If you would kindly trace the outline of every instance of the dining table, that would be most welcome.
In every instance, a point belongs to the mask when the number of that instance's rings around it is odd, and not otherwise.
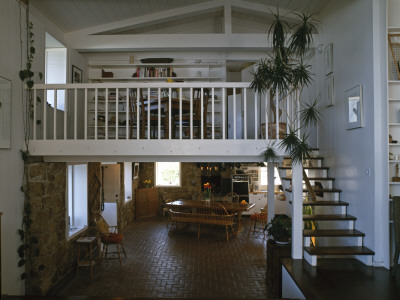
[[[177,207],[179,210],[186,209],[191,209],[189,210],[205,208],[210,206],[211,201],[201,200],[193,200],[179,199],[174,201],[173,201],[166,204],[167,207],[172,209]],[[243,203],[233,202],[215,201],[222,205],[227,211],[229,213],[237,214],[237,219],[238,231],[240,227],[240,222],[242,215],[243,211],[248,211],[256,205],[253,203]]]

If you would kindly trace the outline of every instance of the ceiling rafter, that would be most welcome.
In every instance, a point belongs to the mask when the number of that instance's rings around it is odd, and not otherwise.
[[[271,15],[271,16],[277,12],[277,7],[275,6],[268,5],[252,2],[250,2],[242,0],[231,0],[231,4],[233,8],[238,8],[242,11],[246,11],[256,15],[265,16],[265,14]],[[295,19],[293,15],[292,16],[293,11],[285,9],[279,8],[279,15],[284,19],[288,21],[294,20]]]
[[[224,0],[219,0],[215,1],[210,1],[193,5],[175,8],[141,16],[129,18],[122,20],[79,30],[66,33],[66,35],[82,35],[105,34],[111,34],[122,30],[124,31],[136,28],[165,22],[179,18],[188,17],[199,14],[214,11],[223,7],[227,1]]]

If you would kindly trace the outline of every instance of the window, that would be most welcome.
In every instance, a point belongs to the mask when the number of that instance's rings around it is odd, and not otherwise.
[[[46,32],[45,66],[45,84],[66,84],[67,70],[66,66],[67,62],[67,51],[66,47],[59,42]],[[65,90],[57,90],[57,109],[64,110],[65,100]],[[55,103],[55,90],[47,90],[47,101],[53,108]]]
[[[87,164],[67,164],[67,194],[68,208],[66,224],[67,226],[66,230],[67,234],[66,233],[67,239],[87,228],[88,220],[88,199],[87,176]]]
[[[172,187],[180,186],[180,162],[156,162],[155,165],[155,170],[156,186],[174,186]]]
[[[265,187],[268,185],[268,174],[267,167],[260,167],[259,175],[260,177],[260,186]],[[275,166],[274,171],[274,186],[281,185],[281,182],[278,169]]]

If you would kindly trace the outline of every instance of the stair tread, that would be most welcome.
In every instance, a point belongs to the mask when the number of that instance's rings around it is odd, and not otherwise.
[[[304,247],[304,249],[308,254],[313,255],[372,255],[376,254],[373,251],[366,247],[362,246],[351,246],[337,247],[339,246],[333,247],[320,247],[316,246],[318,247]]]
[[[306,158],[310,160],[315,159],[324,159],[324,157],[317,155],[315,156],[311,156],[310,158]],[[291,157],[289,156],[284,156],[284,159],[291,159]]]
[[[309,180],[322,180],[320,181],[328,180],[332,180],[332,181],[336,179],[332,177],[308,177]],[[281,180],[286,180],[291,181],[292,179],[292,177],[282,177]]]
[[[316,169],[327,170],[330,168],[328,167],[303,167],[303,169]],[[283,167],[279,167],[279,169],[292,169],[292,166],[281,166]]]
[[[315,193],[320,192],[330,193],[333,192],[338,192],[338,193],[342,192],[342,190],[334,188],[330,189],[326,189],[322,188],[324,189],[314,189],[314,191]],[[286,189],[285,190],[285,191],[290,192],[292,192],[292,189],[290,188]],[[307,192],[308,191],[307,189],[303,189],[303,192]]]
[[[303,215],[303,220],[356,220],[356,217],[346,214],[314,214],[310,215]]]
[[[303,201],[303,205],[306,206],[348,206],[349,204],[349,203],[342,201]]]
[[[309,237],[337,237],[360,236],[364,237],[365,235],[364,233],[354,229],[344,230],[336,230],[338,229],[332,230],[328,230],[324,229],[326,230],[305,230],[303,231],[303,235]]]

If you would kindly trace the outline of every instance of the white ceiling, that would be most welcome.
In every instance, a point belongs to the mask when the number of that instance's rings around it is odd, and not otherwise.
[[[31,4],[51,20],[55,24],[66,33],[102,25],[135,17],[141,17],[145,15],[154,15],[154,13],[209,3],[221,3],[221,6],[206,14],[202,11],[196,16],[175,16],[174,19],[144,26],[137,25],[128,29],[122,29],[118,32],[114,30],[114,33],[147,33],[193,33],[197,31],[201,33],[220,33],[223,29],[223,5],[232,5],[232,32],[242,33],[246,32],[261,33],[271,20],[271,12],[258,9],[260,7],[270,7],[272,11],[276,12],[275,8],[278,2],[280,11],[284,15],[291,11],[303,11],[311,13],[318,13],[329,0],[212,0],[92,0],[31,0]],[[185,24],[186,30],[182,30],[181,24]]]

